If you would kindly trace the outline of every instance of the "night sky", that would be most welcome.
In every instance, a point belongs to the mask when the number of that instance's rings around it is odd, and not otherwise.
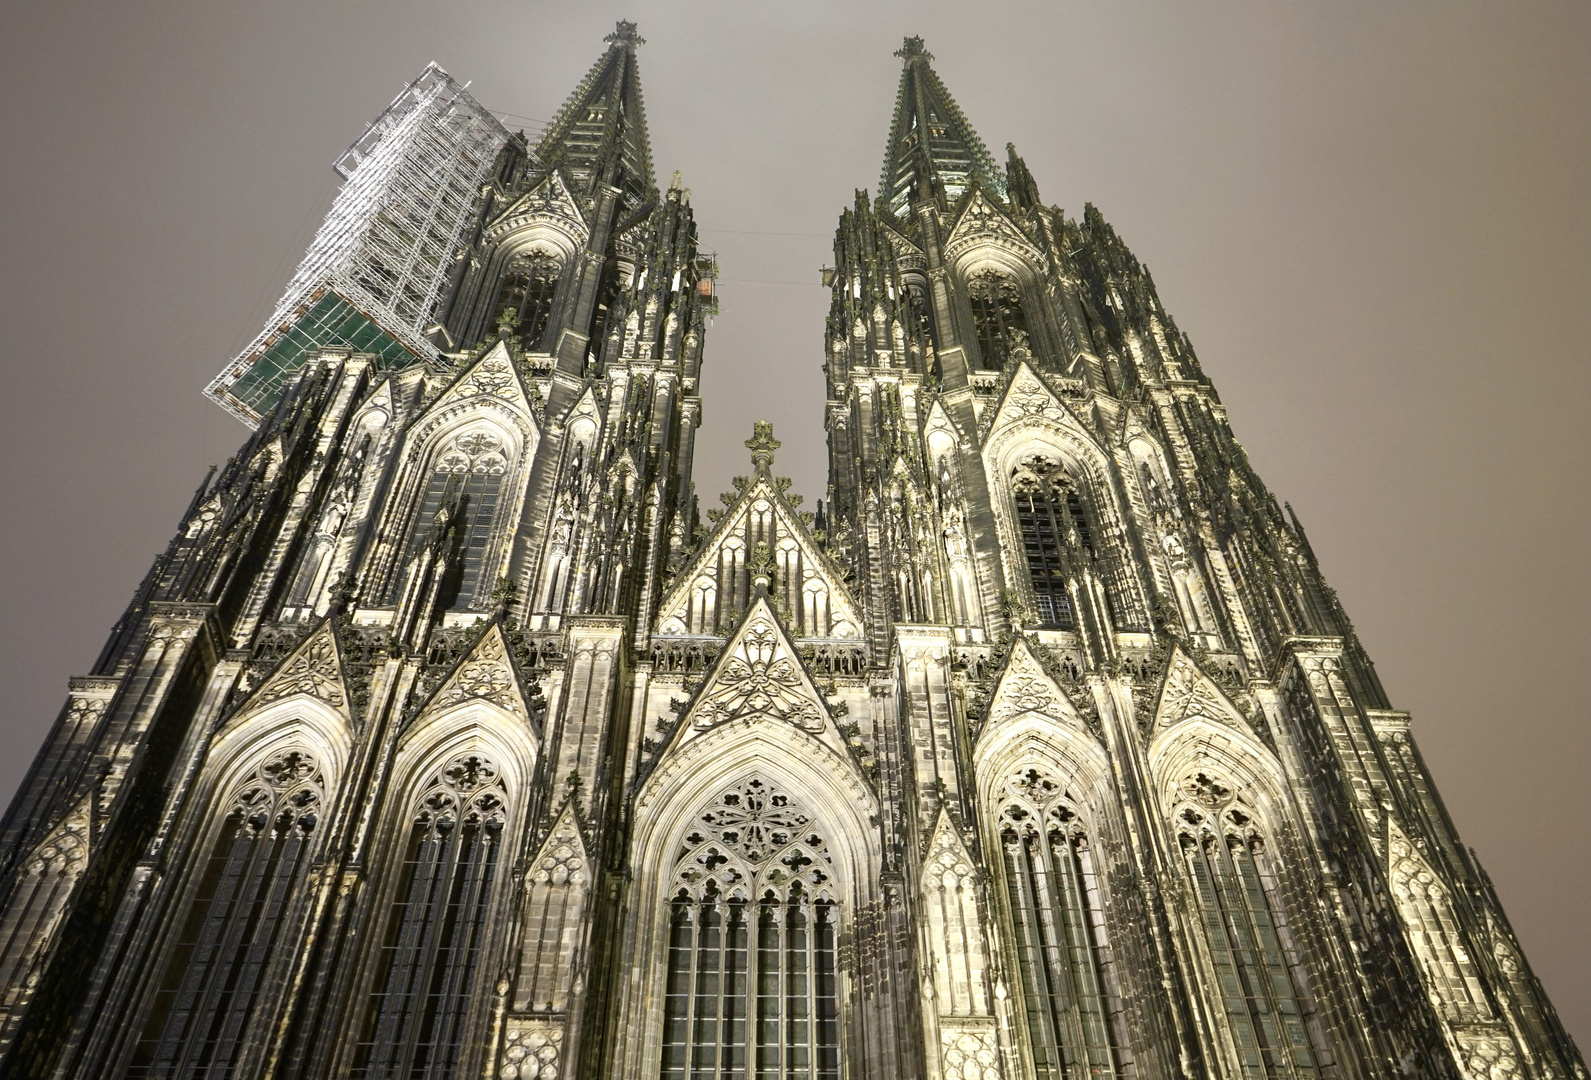
[[[1530,959],[1573,1034],[1591,1036],[1591,742],[1583,680],[1589,665],[1587,407],[1591,402],[1591,4],[1090,4],[336,3],[56,3],[0,11],[0,322],[3,567],[0,583],[0,794],[9,797],[61,705],[68,675],[84,673],[210,464],[226,460],[246,433],[199,391],[261,328],[337,187],[330,161],[433,58],[517,128],[548,119],[599,54],[616,17],[640,22],[642,81],[659,184],[681,169],[708,249],[720,256],[722,313],[707,337],[696,480],[705,505],[744,467],[751,420],[771,418],[784,445],[776,465],[811,502],[823,495],[822,336],[829,295],[818,284],[839,211],[877,183],[906,34],[922,34],[944,80],[998,161],[1014,141],[1048,200],[1074,214],[1093,201],[1154,275],[1162,300],[1192,341],[1261,477],[1295,508],[1397,707],[1405,708],[1453,818],[1492,876]]]

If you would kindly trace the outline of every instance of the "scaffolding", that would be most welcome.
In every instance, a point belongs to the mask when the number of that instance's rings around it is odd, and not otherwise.
[[[333,164],[345,182],[265,329],[206,389],[206,394],[251,427],[277,402],[284,382],[313,350],[330,344],[375,354],[379,366],[394,370],[439,357],[438,349],[427,338],[480,203],[482,186],[509,134],[500,122],[433,61]]]

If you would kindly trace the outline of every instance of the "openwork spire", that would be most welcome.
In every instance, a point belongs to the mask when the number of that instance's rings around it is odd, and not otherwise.
[[[930,64],[933,59],[919,36],[908,37],[895,55],[904,61],[904,65],[879,188],[892,213],[901,217],[913,202],[938,187],[948,202],[953,204],[974,181],[1003,196],[1006,186],[994,160]]]
[[[585,181],[590,191],[597,183],[611,184],[625,193],[626,203],[638,203],[656,189],[635,50],[644,43],[634,22],[618,21],[615,30],[604,38],[608,47],[543,132],[533,152],[545,164],[562,163],[577,180]]]

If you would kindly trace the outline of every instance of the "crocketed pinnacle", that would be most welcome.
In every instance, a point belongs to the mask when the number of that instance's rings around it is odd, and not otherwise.
[[[604,38],[608,47],[545,129],[533,152],[542,163],[561,163],[577,181],[585,181],[590,190],[598,183],[608,183],[624,192],[628,203],[642,201],[656,188],[635,50],[644,43],[633,22],[619,21],[614,31]]]
[[[994,160],[930,64],[933,58],[919,36],[907,37],[901,49],[895,53],[904,63],[879,189],[893,215],[903,216],[911,204],[938,189],[952,205],[975,180],[989,190],[1004,195],[1006,186]]]

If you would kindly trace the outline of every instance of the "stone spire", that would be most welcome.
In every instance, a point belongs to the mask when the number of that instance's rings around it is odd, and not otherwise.
[[[891,212],[901,217],[913,202],[929,192],[942,193],[947,203],[953,203],[975,181],[1004,196],[1006,184],[989,152],[930,65],[933,58],[919,36],[907,37],[897,55],[904,63],[879,189]]]
[[[633,22],[619,20],[614,31],[604,39],[608,47],[543,132],[532,153],[543,163],[564,165],[575,179],[585,181],[588,186],[601,182],[624,190],[628,204],[641,201],[656,188],[635,50],[644,43]]]

